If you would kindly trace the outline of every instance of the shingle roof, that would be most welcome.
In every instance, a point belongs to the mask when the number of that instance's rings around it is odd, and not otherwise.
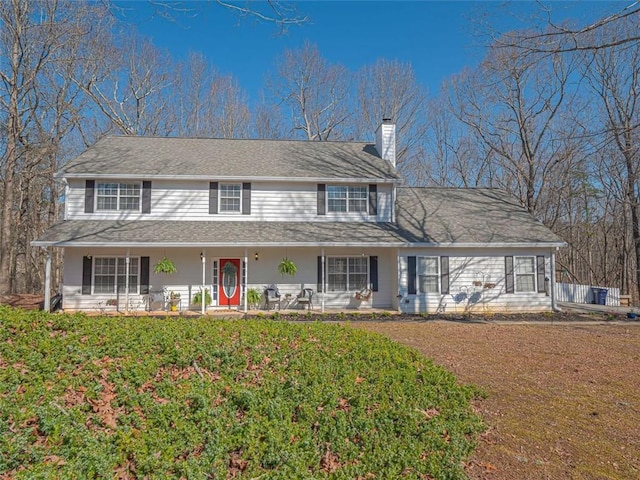
[[[396,221],[403,237],[412,243],[465,244],[489,244],[548,243],[560,246],[565,243],[549,229],[526,211],[513,196],[502,190],[477,188],[398,188]]]
[[[257,176],[275,178],[380,179],[390,181],[399,179],[391,164],[380,158],[372,144],[353,142],[321,142],[278,140],[256,140],[112,136],[105,137],[62,168],[58,176],[121,176],[125,175],[179,177],[183,176],[207,178],[234,177],[253,177]]]
[[[73,220],[62,222],[49,228],[33,245],[69,245],[86,246],[90,245],[167,246],[244,246],[271,245],[275,246],[296,245],[302,246],[307,245],[400,245],[405,241],[390,224],[369,222],[365,223],[329,222],[248,222],[218,221],[214,222],[196,221],[96,221]]]

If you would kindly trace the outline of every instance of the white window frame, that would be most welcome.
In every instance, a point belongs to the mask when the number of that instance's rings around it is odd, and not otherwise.
[[[95,210],[101,212],[141,212],[142,206],[142,182],[111,181],[103,181],[101,182],[96,182],[95,189]],[[115,185],[117,186],[117,191],[115,196],[116,200],[116,208],[100,208],[100,198],[113,198],[115,195],[100,195],[100,186]],[[122,208],[121,200],[127,198],[136,198],[132,195],[124,195],[123,192],[129,186],[138,186],[138,205],[137,209],[126,209]]]
[[[117,295],[118,278],[123,277],[122,284],[123,286],[120,292],[121,295],[125,293],[124,285],[126,285],[126,257],[103,256],[98,257],[94,257],[92,268],[92,293],[99,295]],[[113,291],[97,291],[96,273],[98,260],[115,260],[115,271],[113,275],[101,274],[99,276],[107,277],[108,276],[113,276]],[[140,257],[130,257],[130,271],[129,294],[139,294],[140,290],[140,278],[141,274],[140,269]],[[123,273],[118,273],[118,267],[121,265]],[[135,277],[135,283],[131,284],[131,277]],[[135,273],[130,272],[135,269]]]
[[[327,261],[326,266],[326,286],[327,292],[356,292],[368,287],[370,284],[370,262],[368,256],[343,256],[337,255],[326,257]],[[365,285],[355,285],[351,278],[354,275],[362,275],[363,272],[350,272],[351,263],[357,259],[364,262],[364,266],[366,278]],[[345,275],[345,289],[335,289],[335,283],[331,283],[332,276]],[[345,260],[345,272],[331,272],[332,264],[337,260]]]
[[[329,213],[367,213],[368,209],[369,193],[368,186],[356,185],[328,185],[327,188],[326,211]],[[344,201],[345,206],[345,210],[338,210],[331,208],[331,200],[336,201]],[[344,195],[339,197],[332,198],[332,192],[339,192],[343,191]],[[357,188],[359,190],[364,189],[364,197],[355,196]],[[363,202],[363,208],[359,209],[354,208],[355,202]]]
[[[430,293],[439,294],[441,289],[441,282],[440,280],[441,276],[440,257],[436,256],[416,256],[416,271],[417,289],[416,289],[418,293],[426,294]],[[423,288],[423,282],[421,281],[421,277],[430,277],[435,279],[436,291],[425,291]],[[423,271],[423,265],[422,260],[427,260],[425,259],[435,260],[436,269],[436,273]]]
[[[218,190],[218,212],[221,214],[235,215],[236,214],[242,214],[242,201],[243,191],[241,183],[220,183]],[[223,199],[238,199],[238,210],[225,210],[223,206]],[[223,196],[223,192],[225,189],[225,187],[234,187],[234,191],[237,188],[239,195],[238,197],[234,196]]]
[[[514,256],[514,266],[513,270],[514,274],[514,291],[520,293],[533,293],[537,292],[537,287],[536,282],[537,278],[536,265],[536,256]],[[519,264],[519,260],[526,260],[531,263],[532,268],[531,272],[526,272],[522,273],[518,271]],[[520,283],[519,279],[522,277],[532,277],[531,289],[524,289],[520,288]]]

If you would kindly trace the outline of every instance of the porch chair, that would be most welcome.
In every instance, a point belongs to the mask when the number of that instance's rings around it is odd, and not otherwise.
[[[271,310],[271,305],[277,305],[279,311],[281,308],[281,295],[277,287],[269,287],[264,290],[265,303],[267,310]]]
[[[310,311],[313,307],[312,299],[314,294],[313,289],[309,288],[303,288],[297,296],[297,303],[304,308],[305,303]]]
[[[167,309],[168,295],[166,289],[159,289],[155,290],[150,290],[148,296],[147,305],[148,311],[154,311],[165,310]]]

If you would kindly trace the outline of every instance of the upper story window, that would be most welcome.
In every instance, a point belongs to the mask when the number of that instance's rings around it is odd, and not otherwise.
[[[368,188],[365,186],[327,186],[328,198],[328,212],[368,212]]]
[[[517,292],[535,292],[535,257],[515,257],[515,267],[514,271],[515,275],[515,286]]]
[[[239,184],[220,184],[219,190],[220,206],[220,213],[241,213],[242,186]]]
[[[96,188],[97,211],[139,211],[141,199],[141,185],[138,183],[124,183],[107,182],[103,183],[97,183]]]
[[[420,293],[439,293],[440,274],[439,269],[439,257],[418,257],[418,264],[417,268],[418,272],[418,288]]]

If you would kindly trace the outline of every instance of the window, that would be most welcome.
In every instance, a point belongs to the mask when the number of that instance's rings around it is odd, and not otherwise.
[[[113,294],[117,293],[116,286],[119,288],[121,293],[125,293],[126,275],[126,258],[104,258],[95,258],[93,286],[94,285],[94,294]],[[129,293],[138,293],[139,277],[139,259],[131,256],[129,270]]]
[[[327,279],[328,283],[327,287],[329,292],[352,291],[357,291],[367,287],[368,283],[368,257],[359,256],[361,257],[327,257]]]
[[[418,257],[418,289],[420,293],[439,293],[439,261],[438,257]]]
[[[535,257],[515,257],[515,284],[517,292],[535,292]]]
[[[220,213],[241,213],[241,202],[242,190],[240,184],[220,184]]]
[[[328,198],[328,212],[368,212],[368,187],[364,186],[327,186]]]
[[[141,187],[139,183],[97,183],[97,211],[140,211]]]

